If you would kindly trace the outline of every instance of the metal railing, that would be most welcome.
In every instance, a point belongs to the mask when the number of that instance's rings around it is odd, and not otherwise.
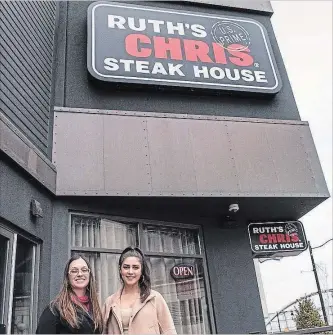
[[[329,332],[333,334],[333,326],[325,326],[321,327],[311,328],[296,330],[285,332],[275,332],[272,334],[310,334],[321,333],[325,333]]]
[[[294,319],[295,315],[295,307],[297,306],[298,300],[300,300],[305,297],[297,299],[290,303],[279,311],[275,313],[270,313],[268,318],[266,320],[266,329],[268,333],[280,333],[296,331],[296,323]],[[333,307],[332,303],[333,299],[333,289],[328,289],[322,291],[324,297],[327,302],[326,310],[327,309],[328,326],[332,326],[333,322]],[[308,297],[314,302],[316,308],[319,313],[321,319],[323,320],[323,314],[318,299],[318,295],[317,291],[312,293],[305,296]]]

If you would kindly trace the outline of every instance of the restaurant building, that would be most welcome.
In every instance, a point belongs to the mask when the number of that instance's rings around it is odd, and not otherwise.
[[[120,252],[129,245],[140,246],[147,255],[151,269],[152,287],[163,294],[171,310],[179,334],[266,332],[248,232],[248,224],[256,222],[281,222],[297,220],[325,200],[329,195],[308,123],[301,120],[270,20],[273,12],[269,1],[194,0],[178,2],[13,1],[0,3],[0,104],[0,332],[15,333],[33,333],[42,308],[55,296],[61,286],[64,264],[72,253],[80,252],[89,258],[96,276],[101,302],[120,286],[117,262]]]

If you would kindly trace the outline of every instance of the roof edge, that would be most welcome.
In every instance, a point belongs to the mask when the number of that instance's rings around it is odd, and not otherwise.
[[[211,5],[219,7],[225,7],[232,8],[240,10],[249,11],[256,11],[264,13],[271,16],[274,13],[273,8],[269,0],[258,0],[254,1],[244,0],[183,0],[184,2],[188,2],[200,4],[204,4]]]

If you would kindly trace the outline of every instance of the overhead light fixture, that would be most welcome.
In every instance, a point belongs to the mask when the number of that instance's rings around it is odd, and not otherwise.
[[[239,210],[239,205],[237,204],[230,204],[229,207],[229,212],[233,213],[237,213]]]

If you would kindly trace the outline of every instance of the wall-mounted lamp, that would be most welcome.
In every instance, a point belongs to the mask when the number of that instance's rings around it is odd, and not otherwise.
[[[38,217],[39,218],[43,217],[43,211],[41,205],[37,200],[33,199],[31,201],[30,207],[31,213],[34,217]]]

